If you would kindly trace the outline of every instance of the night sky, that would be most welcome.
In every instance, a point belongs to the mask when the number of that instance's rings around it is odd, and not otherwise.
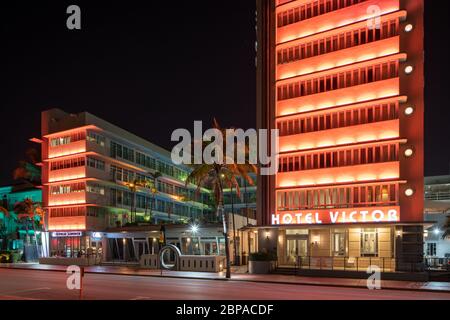
[[[55,107],[74,113],[87,111],[168,149],[172,146],[170,139],[172,131],[178,128],[193,128],[193,120],[201,120],[209,124],[215,116],[222,125],[246,128],[255,127],[255,0],[223,1],[148,1],[144,3],[130,1],[115,3],[96,1],[60,1],[36,1],[32,4],[0,4],[1,77],[0,104],[1,127],[0,185],[10,182],[13,170],[19,160],[24,159],[25,150],[33,145],[26,141],[31,137],[40,135],[40,111]],[[426,175],[448,174],[450,169],[450,147],[449,60],[448,44],[441,41],[449,39],[449,1],[427,1],[426,19]],[[82,12],[82,31],[71,31],[66,28],[66,8],[72,4],[80,5]]]

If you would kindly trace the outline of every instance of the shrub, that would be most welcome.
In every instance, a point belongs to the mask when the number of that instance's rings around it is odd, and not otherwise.
[[[277,257],[276,254],[271,253],[267,253],[259,252],[258,253],[254,253],[250,254],[249,259],[249,261],[277,261]]]
[[[0,252],[0,263],[9,263],[13,262],[11,260],[11,253],[9,252]]]

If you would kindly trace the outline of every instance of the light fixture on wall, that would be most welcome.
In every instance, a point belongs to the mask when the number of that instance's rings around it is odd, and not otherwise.
[[[266,231],[266,240],[270,240],[270,235],[271,235],[269,231]]]
[[[317,246],[318,245],[320,244],[320,236],[318,235],[314,236],[312,238],[312,244]]]
[[[404,70],[407,75],[411,74],[414,70],[414,67],[410,65],[406,66]]]
[[[413,26],[412,24],[407,24],[404,29],[407,33],[412,31],[414,27]]]
[[[413,196],[415,192],[414,193],[414,189],[410,188],[408,188],[405,190],[405,194],[408,198],[409,197]]]
[[[411,147],[407,147],[409,148],[405,149],[404,153],[405,157],[409,158],[413,156],[414,154],[414,149]]]
[[[396,232],[396,236],[399,238],[402,237],[402,230],[397,230]]]
[[[404,115],[411,116],[415,111],[414,107],[410,106],[406,107],[404,113],[406,114]]]

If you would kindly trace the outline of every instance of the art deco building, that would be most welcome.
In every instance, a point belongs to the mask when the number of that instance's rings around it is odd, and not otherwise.
[[[361,267],[376,264],[389,271],[420,266],[422,261],[423,231],[424,103],[423,0],[257,0],[257,35],[258,127],[264,129],[279,129],[279,173],[275,176],[259,178],[258,193],[258,208],[259,222],[267,230],[260,233],[260,244],[265,243],[268,250],[278,250],[279,265],[298,264],[298,257],[305,257],[303,261],[309,264],[339,268]]]
[[[56,108],[42,113],[42,160],[43,202],[47,212],[46,227],[50,234],[50,256],[57,255],[69,257],[82,253],[86,253],[86,249],[103,247],[104,259],[126,259],[124,246],[128,245],[134,253],[152,251],[152,247],[159,245],[159,228],[154,228],[157,234],[142,236],[143,231],[138,236],[120,231],[129,224],[169,222],[180,223],[199,220],[210,217],[211,209],[208,205],[210,201],[208,192],[197,192],[195,187],[185,187],[185,180],[191,170],[186,167],[173,165],[169,152],[89,113],[69,114]],[[160,175],[155,181],[154,175],[157,171]]]

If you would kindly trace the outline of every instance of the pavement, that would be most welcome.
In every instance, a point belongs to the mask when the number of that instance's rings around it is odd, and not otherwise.
[[[137,267],[117,266],[93,266],[85,268],[85,273],[90,274],[99,274],[123,276],[131,276],[184,279],[199,280],[232,281],[274,284],[319,286],[351,288],[362,288],[367,289],[367,280],[344,278],[325,278],[282,275],[252,275],[244,272],[246,268],[238,268],[233,271],[231,280],[227,280],[224,273],[189,272],[160,270],[153,270],[141,269]],[[421,282],[382,280],[381,285],[382,289],[389,290],[394,290],[417,291],[450,293],[450,282]],[[0,266],[0,270],[5,268],[9,269],[66,272],[67,267],[35,264],[5,264]]]
[[[190,305],[197,306],[205,301],[222,301],[226,300],[239,301],[270,301],[289,300],[298,301],[347,300],[355,301],[404,300],[450,300],[450,294],[445,292],[408,291],[404,290],[369,290],[365,288],[351,288],[305,285],[299,285],[242,281],[221,281],[200,279],[172,278],[166,278],[151,276],[119,275],[92,273],[87,273],[83,279],[83,290],[71,290],[67,286],[68,275],[60,271],[54,271],[50,268],[42,272],[36,271],[32,268],[24,269],[0,268],[0,300],[121,300],[171,300],[179,301],[179,306]],[[187,301],[199,301],[193,304]]]

